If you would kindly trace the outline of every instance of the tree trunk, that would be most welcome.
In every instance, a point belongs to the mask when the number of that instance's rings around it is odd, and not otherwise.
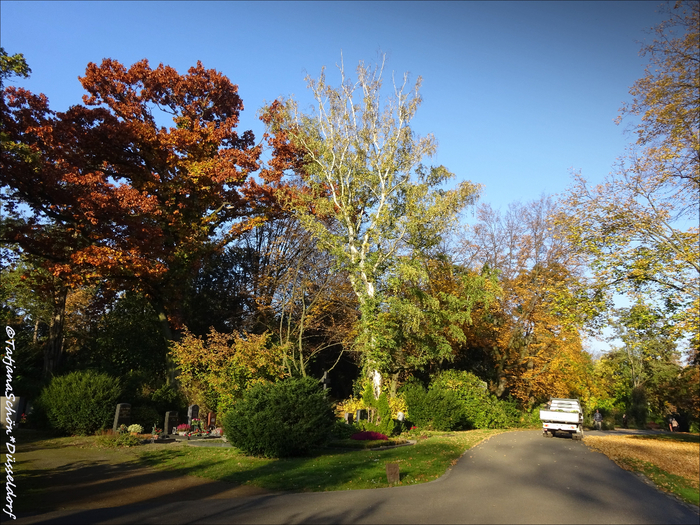
[[[66,301],[68,290],[67,286],[61,286],[53,293],[53,310],[49,326],[48,340],[44,348],[44,365],[43,374],[45,378],[51,377],[61,364],[63,353],[63,331],[65,316]]]
[[[162,301],[159,299],[153,299],[151,303],[158,316],[161,332],[168,343],[174,341],[174,336],[169,324],[166,311]],[[166,381],[168,385],[176,386],[176,382],[177,368],[169,353],[166,355]]]

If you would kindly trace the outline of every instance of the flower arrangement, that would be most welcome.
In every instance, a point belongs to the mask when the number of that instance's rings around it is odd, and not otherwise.
[[[27,417],[25,413],[22,413],[20,419],[19,423],[22,424],[26,424],[27,422]]]
[[[180,432],[188,432],[190,429],[190,425],[186,423],[182,423],[177,426],[177,431]]]
[[[128,432],[127,426],[125,424],[121,424],[117,429],[117,434],[124,434]]]
[[[128,432],[132,433],[139,434],[143,433],[144,429],[141,425],[137,424],[131,424],[127,429]]]
[[[378,432],[370,431],[362,431],[352,435],[350,439],[357,440],[388,440],[387,436]]]
[[[157,428],[156,424],[154,424],[152,429],[151,433],[154,438],[156,438],[162,433],[162,429]]]

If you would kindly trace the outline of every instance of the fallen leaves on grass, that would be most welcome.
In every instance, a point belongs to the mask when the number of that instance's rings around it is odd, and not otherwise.
[[[586,436],[585,444],[597,451],[601,452],[619,464],[624,463],[624,458],[631,458],[652,463],[665,471],[685,478],[697,489],[700,485],[700,476],[698,472],[698,466],[700,462],[700,447],[695,443],[686,443],[675,441],[644,439],[632,439],[632,436]]]

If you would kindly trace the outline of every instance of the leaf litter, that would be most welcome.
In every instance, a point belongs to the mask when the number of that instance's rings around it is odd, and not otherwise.
[[[671,474],[677,475],[687,479],[696,488],[700,487],[700,474],[698,470],[700,463],[700,446],[696,443],[691,443],[666,440],[642,439],[631,436],[587,436],[584,443],[591,448],[603,453],[614,461],[629,458],[648,462]],[[624,462],[615,461],[625,467]]]

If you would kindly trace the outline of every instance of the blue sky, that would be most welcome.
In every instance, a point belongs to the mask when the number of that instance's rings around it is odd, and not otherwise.
[[[17,83],[48,96],[54,109],[61,110],[80,102],[83,92],[78,80],[88,62],[110,57],[128,65],[147,57],[153,66],[163,62],[183,72],[200,59],[206,67],[222,71],[238,86],[245,105],[240,129],[252,129],[259,138],[263,129],[255,114],[262,104],[281,95],[294,95],[304,108],[311,100],[304,79],[306,72],[316,77],[324,65],[331,83],[339,79],[335,67],[343,53],[346,69],[353,71],[359,60],[376,61],[379,51],[388,54],[387,70],[423,77],[423,103],[413,124],[418,134],[434,133],[439,143],[438,155],[428,162],[445,165],[460,178],[484,184],[483,201],[503,210],[513,200],[529,201],[545,193],[559,193],[569,185],[569,169],[580,169],[591,182],[605,177],[631,137],[613,122],[634,81],[642,75],[645,59],[639,56],[639,41],[649,37],[643,31],[662,20],[656,1],[595,2],[591,1],[499,2],[27,2],[0,2],[2,45],[9,54],[23,52],[33,72],[31,78]]]
[[[482,200],[504,211],[510,202],[563,192],[569,184],[571,169],[580,170],[591,183],[602,180],[633,138],[613,122],[623,102],[630,100],[629,88],[643,73],[646,60],[639,55],[640,42],[650,37],[644,31],[663,20],[657,1],[433,2],[18,2],[0,1],[2,45],[9,54],[23,53],[33,71],[30,79],[15,82],[49,97],[53,110],[62,110],[81,101],[82,89],[78,80],[88,62],[110,57],[128,65],[146,57],[153,67],[162,62],[184,72],[200,59],[206,67],[220,70],[238,85],[246,109],[241,116],[241,130],[252,129],[259,139],[264,129],[255,114],[260,107],[280,96],[294,96],[303,108],[312,102],[304,78],[307,73],[316,78],[325,65],[328,81],[336,85],[338,78],[336,67],[342,52],[347,70],[352,71],[359,61],[376,62],[379,52],[388,54],[387,71],[423,77],[423,101],[413,125],[419,135],[433,133],[439,142],[438,154],[429,163],[444,165],[462,179],[484,184]]]

